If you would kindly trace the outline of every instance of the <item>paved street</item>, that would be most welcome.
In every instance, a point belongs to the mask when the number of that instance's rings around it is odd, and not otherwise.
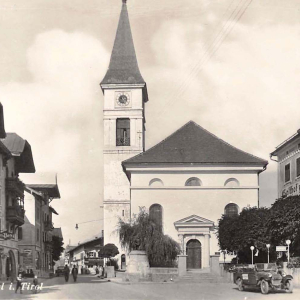
[[[24,290],[22,295],[18,294],[8,290],[8,285],[4,286],[4,291],[0,291],[0,299],[91,299],[95,299],[99,300],[110,299],[126,299],[130,300],[139,299],[177,299],[218,300],[250,300],[267,299],[278,300],[285,299],[296,300],[300,299],[300,289],[295,289],[293,294],[279,293],[272,293],[268,295],[263,295],[258,291],[248,291],[242,292],[238,291],[235,285],[231,284],[217,284],[174,283],[156,284],[152,283],[124,285],[111,282],[104,282],[92,276],[80,276],[77,283],[73,283],[72,279],[66,284],[63,277],[55,278],[49,280],[45,280],[43,291],[37,294]]]

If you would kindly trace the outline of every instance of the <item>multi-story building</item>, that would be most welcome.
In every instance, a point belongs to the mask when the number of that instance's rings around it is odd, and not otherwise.
[[[26,193],[26,202],[25,206],[26,210],[26,214],[25,223],[22,229],[22,233],[20,236],[19,244],[20,256],[20,267],[26,272],[31,273],[31,272],[39,276],[47,277],[53,272],[52,257],[52,235],[57,233],[54,229],[52,218],[52,214],[58,214],[50,204],[53,199],[61,198],[57,184],[29,184],[25,186]]]
[[[24,207],[24,184],[19,178],[19,173],[35,173],[35,168],[31,148],[28,142],[15,133],[7,133],[5,138],[1,140],[0,145],[2,159],[0,161],[0,170],[1,174],[0,189],[0,229],[1,232],[0,237],[0,276],[2,280],[9,279],[14,280],[19,266],[18,237],[18,233],[21,229],[24,222],[24,216],[25,212]]]
[[[278,190],[278,197],[283,197],[300,194],[300,129],[295,134],[290,137],[277,146],[275,150],[270,154],[270,158],[278,163],[277,172],[277,176],[278,184],[277,182]],[[277,159],[272,158],[277,156]]]
[[[78,246],[72,247],[70,247],[68,251],[69,263],[70,267],[75,264],[78,266],[79,272],[80,273],[82,273],[84,269],[89,268],[96,266],[103,265],[103,260],[100,255],[100,248],[103,247],[103,237],[95,237],[77,245]]]

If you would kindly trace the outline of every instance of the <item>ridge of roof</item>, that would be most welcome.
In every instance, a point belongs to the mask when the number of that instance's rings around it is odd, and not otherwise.
[[[170,135],[157,144],[153,146],[144,152],[137,155],[122,162],[122,165],[125,166],[129,163],[168,163],[240,163],[263,164],[265,167],[269,162],[265,160],[246,152],[235,147],[226,142],[210,132],[191,120],[182,126]],[[201,130],[205,134],[204,138],[213,138],[212,142],[216,142],[220,143],[220,146],[225,145],[230,151],[234,151],[241,155],[240,161],[233,161],[237,159],[232,155],[232,161],[229,161],[224,158],[223,157],[224,161],[205,161],[209,150],[209,155],[211,149],[205,149],[207,153],[200,153],[201,151],[195,152],[195,150],[187,149],[191,152],[198,155],[198,157],[188,158],[186,162],[183,157],[182,161],[174,161],[178,158],[172,158],[175,159],[172,162],[171,153],[164,157],[166,161],[162,161],[163,158],[156,161],[154,156],[148,161],[143,161],[143,157],[148,156],[155,151],[166,144],[175,136],[180,134],[189,126],[194,126],[189,130],[193,130],[193,127]],[[159,154],[160,158],[165,151],[164,150]],[[201,142],[196,140],[199,144],[199,150],[201,149],[200,146]],[[172,150],[178,150],[174,145]],[[181,152],[181,158],[183,155]],[[183,146],[187,146],[186,144]]]
[[[108,69],[100,85],[105,84],[146,84],[140,72],[138,65],[132,34],[129,19],[127,8],[126,1],[123,1],[122,7],[115,39]]]

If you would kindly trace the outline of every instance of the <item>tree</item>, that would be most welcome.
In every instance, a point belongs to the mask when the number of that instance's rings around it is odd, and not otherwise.
[[[57,236],[53,235],[52,238],[52,264],[54,265],[56,261],[58,261],[60,257],[60,256],[64,250],[63,243],[62,239]]]
[[[290,254],[294,256],[300,256],[300,196],[289,196],[291,197],[281,198],[275,201],[270,210],[270,213],[267,224],[268,229],[268,233],[271,237],[271,243],[274,245],[286,245],[286,240],[291,240],[290,250]]]
[[[172,266],[177,257],[180,252],[180,245],[170,237],[162,233],[161,226],[155,223],[155,221],[149,217],[149,215],[143,207],[139,214],[133,218],[131,222],[124,222],[121,218],[119,221],[119,235],[121,246],[128,251],[137,250],[145,250],[149,260],[150,267],[163,267]]]
[[[255,247],[255,252],[259,251],[258,255],[255,259],[256,262],[267,262],[267,251],[266,244],[270,243],[271,238],[268,232],[268,228],[266,224],[270,213],[268,208],[255,208],[246,208],[237,216],[230,217],[230,216],[223,215],[219,221],[218,232],[219,245],[221,249],[230,251],[231,252],[236,252],[240,263],[251,263],[251,258],[252,254],[250,249],[251,245]],[[274,252],[272,249],[271,255],[273,258]]]

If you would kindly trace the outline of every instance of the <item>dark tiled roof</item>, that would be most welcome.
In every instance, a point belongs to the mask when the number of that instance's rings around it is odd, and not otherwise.
[[[216,164],[250,164],[266,166],[268,162],[264,160],[240,150],[223,141],[194,122],[190,121],[178,130],[156,145],[148,150],[130,159],[123,161],[123,165],[126,167],[132,164],[146,164],[169,163],[181,164],[185,163]]]
[[[3,107],[1,103],[0,104],[0,138],[5,138],[6,136],[6,134],[4,124],[4,118]]]
[[[57,184],[27,184],[25,185],[32,189],[43,193],[47,193],[49,197],[54,198],[60,198],[60,193]]]
[[[53,211],[51,212],[57,215],[59,215],[55,209],[51,206],[49,206],[50,211]]]
[[[35,173],[35,169],[32,152],[30,144],[25,140],[15,133],[7,133],[6,138],[2,139],[2,143],[6,146],[13,156],[16,157],[17,165],[17,169],[18,173]]]
[[[117,31],[109,66],[108,70],[101,84],[145,84],[145,82],[141,75],[138,65],[133,41],[130,25],[126,3],[123,3],[122,9],[120,17]]]

